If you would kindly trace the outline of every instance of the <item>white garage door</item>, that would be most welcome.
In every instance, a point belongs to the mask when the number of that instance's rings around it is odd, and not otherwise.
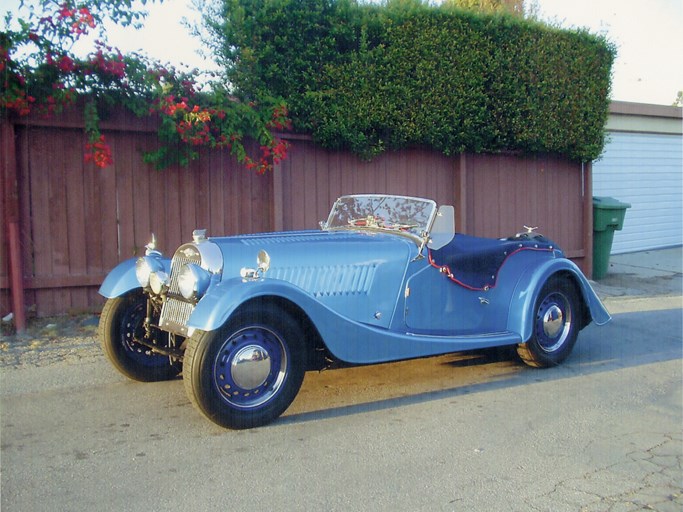
[[[627,211],[623,230],[615,232],[612,254],[683,245],[683,138],[679,135],[628,133],[613,132],[608,134],[608,141],[602,159],[593,163],[593,196],[610,196],[632,205]]]

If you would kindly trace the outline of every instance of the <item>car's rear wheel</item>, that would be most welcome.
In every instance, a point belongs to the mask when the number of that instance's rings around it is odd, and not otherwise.
[[[529,366],[538,367],[548,367],[558,365],[568,357],[572,350],[577,338],[579,330],[579,300],[575,286],[569,279],[558,276],[552,276],[544,285],[535,304],[532,337],[525,343],[518,345],[517,351],[522,360]]]
[[[176,360],[172,361],[168,356],[154,352],[148,347],[135,340],[142,340],[145,334],[144,323],[147,311],[147,298],[142,291],[138,290],[121,297],[111,298],[106,302],[101,314],[99,326],[100,338],[104,352],[115,368],[128,377],[137,381],[150,382],[168,380],[178,376],[182,368],[182,364]],[[168,333],[157,331],[158,338],[157,343],[162,347],[168,345]]]
[[[248,305],[239,311],[222,327],[214,331],[198,331],[188,340],[184,362],[184,382],[188,396],[193,404],[210,420],[224,427],[236,429],[251,428],[267,424],[281,415],[293,401],[302,383],[305,371],[305,344],[300,327],[288,313],[274,305],[268,304],[262,306]]]

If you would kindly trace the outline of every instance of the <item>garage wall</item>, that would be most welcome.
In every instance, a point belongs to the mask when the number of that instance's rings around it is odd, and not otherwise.
[[[618,102],[613,102],[608,125],[608,142],[601,159],[593,163],[593,196],[610,196],[631,204],[631,208],[627,210],[624,229],[616,232],[612,249],[613,254],[683,245],[683,131],[681,121],[681,108]]]

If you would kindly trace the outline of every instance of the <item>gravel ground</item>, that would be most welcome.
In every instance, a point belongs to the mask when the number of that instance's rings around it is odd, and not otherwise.
[[[14,335],[0,334],[0,368],[19,368],[29,366],[46,366],[60,362],[69,364],[76,363],[88,359],[104,357],[97,336],[99,317],[91,314],[81,316],[64,316],[48,318],[33,319],[28,322],[26,332],[21,335]]]

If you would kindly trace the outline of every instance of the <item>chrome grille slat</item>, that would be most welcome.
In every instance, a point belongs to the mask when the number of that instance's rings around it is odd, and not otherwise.
[[[178,279],[180,271],[183,265],[193,263],[199,265],[201,262],[201,258],[188,258],[176,253],[172,259],[171,270],[171,281],[169,287],[169,291],[173,294],[181,294],[178,286]]]
[[[163,304],[160,320],[160,327],[168,331],[183,335],[187,335],[187,322],[194,308],[193,304],[170,297]]]
[[[182,246],[174,255],[171,264],[171,274],[168,295],[163,305],[160,317],[160,327],[165,330],[183,335],[187,335],[187,323],[191,314],[194,309],[194,305],[181,298],[178,283],[179,273],[183,266],[191,263],[201,265],[201,257],[198,251],[194,250],[196,256],[191,257],[185,256],[183,249],[189,246]]]

